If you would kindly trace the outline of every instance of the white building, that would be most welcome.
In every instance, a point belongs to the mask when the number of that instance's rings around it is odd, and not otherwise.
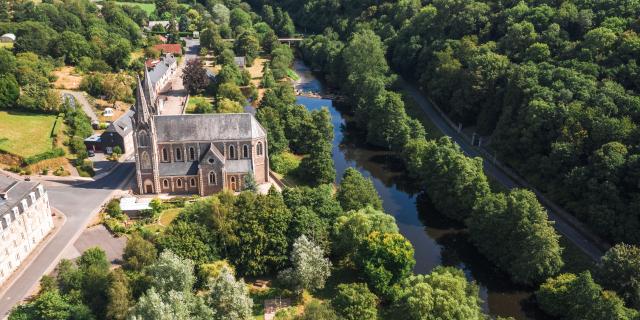
[[[6,42],[12,43],[16,41],[16,37],[15,34],[9,33],[7,33],[0,36],[0,42],[3,42],[8,43]]]
[[[0,286],[15,271],[36,247],[41,240],[53,229],[52,211],[49,203],[48,195],[40,183],[16,180],[1,173],[0,175]]]

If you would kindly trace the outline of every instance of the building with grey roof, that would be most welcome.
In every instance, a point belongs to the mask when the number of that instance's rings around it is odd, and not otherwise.
[[[157,99],[153,98],[151,80],[138,81],[136,93],[136,102],[132,117],[138,191],[141,194],[156,194],[160,193],[209,195],[224,190],[240,191],[249,175],[253,176],[257,184],[268,183],[269,168],[266,131],[252,114],[247,113],[229,114],[202,114],[160,115],[160,109]]]
[[[38,244],[53,228],[53,221],[47,193],[41,184],[36,182],[17,180],[0,172],[0,287],[29,255],[35,249]]]

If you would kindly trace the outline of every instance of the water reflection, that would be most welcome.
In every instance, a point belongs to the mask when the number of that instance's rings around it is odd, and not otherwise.
[[[389,151],[373,148],[365,144],[363,133],[355,129],[348,116],[340,113],[330,100],[299,96],[296,101],[311,110],[327,107],[331,115],[334,128],[333,157],[339,182],[346,168],[353,167],[372,180],[376,189],[382,198],[385,211],[395,217],[400,231],[414,246],[416,263],[414,272],[423,274],[429,272],[438,265],[454,266],[462,269],[470,280],[474,280],[479,284],[481,297],[485,302],[485,309],[494,315],[512,316],[518,319],[534,318],[541,319],[530,306],[531,289],[515,286],[504,273],[497,269],[482,256],[469,241],[464,225],[447,219],[434,208],[426,196],[420,195],[411,180],[407,177],[400,156]],[[322,85],[302,62],[296,61],[295,68],[301,79],[296,85],[297,90],[318,93],[322,92]]]

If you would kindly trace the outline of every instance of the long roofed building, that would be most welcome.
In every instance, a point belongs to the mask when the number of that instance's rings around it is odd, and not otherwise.
[[[209,195],[224,190],[242,191],[247,175],[252,174],[257,184],[267,183],[269,179],[269,165],[267,151],[267,133],[251,113],[234,114],[160,115],[159,102],[146,71],[143,83],[138,79],[136,94],[135,112],[132,117],[135,149],[137,186],[140,194],[154,194],[161,193]]]

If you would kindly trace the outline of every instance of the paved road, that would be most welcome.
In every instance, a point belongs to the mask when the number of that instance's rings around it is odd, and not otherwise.
[[[59,91],[63,93],[63,95],[69,95],[69,94],[76,98],[76,100],[81,106],[86,115],[89,116],[91,120],[93,120],[97,121],[98,119],[88,100],[86,98],[84,92],[80,91],[65,90],[61,90]]]
[[[450,126],[416,86],[403,81],[403,86],[419,105],[425,113],[440,131],[454,139],[468,156],[475,157],[483,157],[484,171],[490,176],[507,188],[511,189],[521,186],[500,168],[493,164],[492,159],[487,159],[463,137],[455,129]],[[555,221],[554,228],[572,242],[596,262],[604,254],[600,246],[589,239],[585,234],[574,227],[563,218],[555,211],[547,207],[549,219]]]
[[[165,86],[161,91],[160,95],[160,99],[165,99],[162,114],[165,115],[175,115],[182,114],[185,108],[184,107],[188,94],[184,87],[182,79],[183,70],[187,61],[197,58],[200,50],[200,39],[193,39],[183,38],[185,42],[184,58],[169,82]]]
[[[56,264],[66,247],[81,233],[97,211],[115,190],[119,189],[131,178],[134,171],[134,163],[128,162],[122,164],[111,173],[100,180],[69,186],[47,187],[51,205],[66,215],[67,219],[61,230],[55,235],[20,277],[6,291],[1,294],[0,307],[0,319],[4,318],[12,308],[24,298],[39,281],[52,265]]]

